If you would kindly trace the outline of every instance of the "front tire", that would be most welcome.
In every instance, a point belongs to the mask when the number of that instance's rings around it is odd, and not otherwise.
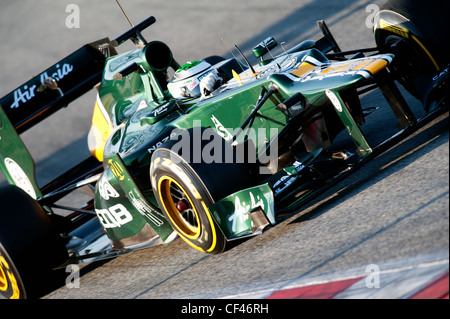
[[[186,163],[180,163],[176,166],[172,163],[166,160],[170,155],[164,150],[156,153],[153,158],[156,159],[157,164],[152,165],[151,177],[155,181],[154,192],[159,205],[169,223],[182,239],[186,241],[192,247],[202,252],[216,254],[223,252],[225,250],[226,240],[209,212],[208,207],[214,202],[203,185],[202,183]],[[159,158],[164,160],[158,162]]]
[[[392,53],[396,56],[389,68],[402,86],[406,88],[411,95],[424,102],[429,92],[429,88],[433,85],[432,78],[448,65],[449,25],[448,19],[449,1],[443,0],[431,5],[428,1],[390,0],[383,5],[375,20],[376,24],[374,31],[375,40],[381,53]]]
[[[249,174],[244,165],[235,161],[227,162],[225,158],[226,151],[233,155],[233,148],[210,129],[195,128],[187,131],[185,135],[189,140],[187,144],[191,148],[188,153],[193,154],[194,136],[212,136],[217,143],[216,150],[221,149],[221,157],[218,161],[206,163],[204,158],[195,161],[174,150],[178,140],[171,140],[161,146],[153,153],[150,170],[151,182],[155,197],[163,213],[168,221],[181,238],[194,248],[205,253],[216,254],[223,252],[226,248],[227,241],[207,207],[224,197],[246,186],[250,182]],[[197,151],[203,152],[211,141],[202,138],[198,142],[201,148]]]

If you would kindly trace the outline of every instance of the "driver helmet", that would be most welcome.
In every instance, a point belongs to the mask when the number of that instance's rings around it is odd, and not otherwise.
[[[211,64],[203,60],[199,61],[190,61],[185,64],[178,69],[175,73],[172,80],[168,83],[168,87],[169,91],[174,98],[177,99],[196,98],[201,96],[200,83],[202,78],[206,76],[211,70]]]

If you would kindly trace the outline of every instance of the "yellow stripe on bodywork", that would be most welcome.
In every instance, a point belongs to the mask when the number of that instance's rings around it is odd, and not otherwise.
[[[92,125],[91,129],[89,133],[89,148],[92,155],[97,158],[100,162],[103,161],[103,157],[104,147],[108,138],[110,134],[111,127],[108,121],[105,117],[99,106],[98,102],[96,102],[95,105],[92,120]]]
[[[319,74],[329,74],[342,72],[357,71],[367,71],[371,73],[371,74],[375,74],[386,67],[388,63],[388,61],[384,59],[380,58],[366,58],[362,59],[356,60],[351,60],[347,62],[338,65],[334,65],[327,68]]]
[[[372,74],[375,74],[383,69],[388,65],[388,61],[387,61],[383,59],[377,59],[370,61],[370,63],[364,66],[363,69],[363,70],[368,71]]]
[[[299,67],[295,70],[290,73],[298,77],[301,77],[305,75],[316,68],[314,65],[307,62],[302,62]]]

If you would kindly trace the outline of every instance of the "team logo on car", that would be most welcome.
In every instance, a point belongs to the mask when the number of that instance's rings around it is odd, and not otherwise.
[[[38,90],[38,85],[32,85],[29,87],[26,85],[21,88],[16,89],[14,92],[14,100],[13,104],[11,104],[10,108],[18,108],[20,105],[20,103],[25,103],[34,98]],[[46,79],[51,78],[56,81],[60,81],[62,79],[74,70],[73,65],[66,63],[62,64],[64,65],[57,64],[53,73],[49,75],[46,71],[40,75],[40,82],[43,83]]]
[[[110,159],[108,162],[108,163],[110,166],[112,173],[113,171],[114,176],[118,178],[120,180],[124,180],[125,177],[124,174],[123,168],[116,162]]]
[[[131,214],[123,204],[117,204],[107,209],[95,209],[100,221],[104,228],[113,228],[120,227],[125,224],[134,220]]]
[[[14,182],[14,184],[23,190],[33,198],[36,199],[37,197],[36,193],[32,184],[25,172],[23,170],[13,159],[9,158],[5,158],[4,162],[7,169],[11,177]]]
[[[102,177],[99,181],[98,185],[98,189],[99,193],[103,199],[108,200],[112,197],[113,198],[118,198],[119,196],[119,194],[112,186],[107,180],[107,179],[102,176]]]

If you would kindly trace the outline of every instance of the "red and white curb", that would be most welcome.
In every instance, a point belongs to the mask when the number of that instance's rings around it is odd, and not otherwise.
[[[398,268],[381,271],[375,275],[379,275],[379,282],[375,285],[373,279],[374,273],[364,276],[360,276],[352,278],[343,278],[331,281],[320,283],[312,283],[301,286],[295,286],[295,283],[289,285],[289,287],[276,291],[265,298],[270,299],[417,299],[449,299],[449,265],[448,260],[444,261],[420,264],[416,266]]]
[[[351,274],[347,270],[345,276],[334,274],[323,275],[315,278],[303,278],[286,283],[277,289],[268,288],[257,291],[230,296],[227,298],[264,299],[449,299],[449,259],[439,260],[440,261],[425,262],[410,266],[393,267],[388,269],[381,267],[376,271],[368,270],[370,265],[366,268],[366,272],[355,271]]]

